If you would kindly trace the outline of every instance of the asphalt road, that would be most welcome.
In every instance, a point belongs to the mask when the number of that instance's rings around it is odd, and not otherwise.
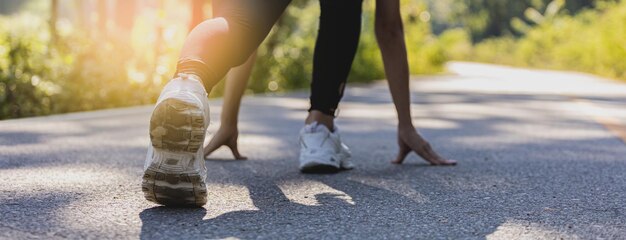
[[[342,104],[338,122],[345,142],[351,147],[357,169],[332,175],[303,175],[297,171],[298,137],[308,103],[305,91],[279,96],[245,97],[242,111],[240,144],[249,161],[231,161],[229,152],[222,150],[207,162],[209,201],[203,209],[176,209],[160,207],[144,200],[140,187],[143,162],[148,142],[147,127],[151,106],[5,121],[0,122],[0,239],[62,238],[161,239],[170,238],[325,239],[626,239],[626,143],[620,137],[626,126],[626,85],[582,74],[527,70],[467,63],[453,63],[449,67],[451,74],[415,78],[412,84],[414,123],[442,154],[459,161],[457,167],[430,167],[413,154],[402,167],[390,164],[397,148],[395,140],[395,115],[385,82],[368,85],[351,85]],[[212,118],[219,119],[220,101],[212,100]],[[215,130],[219,122],[210,127]]]

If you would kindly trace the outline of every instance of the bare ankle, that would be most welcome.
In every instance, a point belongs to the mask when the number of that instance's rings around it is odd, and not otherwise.
[[[305,124],[312,124],[310,123],[316,122],[325,126],[330,130],[332,131],[334,128],[334,116],[328,115],[316,110],[311,110],[313,111],[310,111],[308,116],[305,121]]]

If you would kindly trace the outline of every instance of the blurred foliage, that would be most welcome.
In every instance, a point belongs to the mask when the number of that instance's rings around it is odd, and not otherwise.
[[[433,20],[434,32],[438,34],[450,28],[461,27],[465,28],[470,34],[473,42],[478,42],[488,38],[504,36],[520,36],[524,34],[522,33],[517,25],[532,25],[536,23],[538,16],[550,15],[557,9],[568,14],[574,14],[580,11],[591,8],[595,8],[605,2],[614,2],[614,0],[562,0],[558,1],[548,0],[427,0],[429,3],[429,9],[435,17]]]
[[[0,18],[0,119],[34,116],[49,114],[152,103],[159,92],[161,85],[171,73],[164,67],[175,63],[174,56],[164,54],[153,56],[159,50],[132,48],[125,39],[114,39],[103,36],[93,36],[75,29],[67,23],[59,23],[59,39],[53,43],[50,39],[50,32],[43,30],[48,28],[48,23],[40,17],[28,14],[23,14],[16,16]],[[143,42],[143,46],[154,46],[149,43]]]
[[[9,21],[3,19],[0,24],[0,118],[31,116],[51,113],[53,106],[51,96],[58,94],[61,89],[53,80],[58,78],[67,69],[64,64],[67,60],[57,53],[49,50],[49,34],[36,31],[28,31],[42,27],[40,23],[33,23],[26,17],[19,18],[13,18]],[[15,28],[16,25],[24,26]]]
[[[153,103],[162,86],[172,76],[180,47],[188,30],[188,23],[183,20],[190,15],[189,7],[174,0],[145,1],[140,13],[133,16],[134,25],[118,29],[115,19],[101,20],[102,1],[74,1],[75,7],[63,7],[63,14],[77,17],[62,18],[54,25],[58,31],[56,41],[51,41],[49,0],[0,0],[0,14],[10,14],[0,17],[0,119],[32,116]],[[587,71],[611,77],[626,78],[626,52],[624,42],[626,38],[626,2],[613,0],[401,0],[411,74],[437,73],[443,71],[443,64],[450,59],[475,60],[506,64]],[[308,87],[311,79],[313,52],[318,27],[319,5],[318,0],[294,0],[260,48],[247,92],[260,93],[280,92]],[[375,0],[365,0],[362,33],[358,51],[349,78],[351,82],[365,82],[384,78],[383,64],[374,33]],[[96,6],[98,12],[75,13],[86,8]],[[213,97],[223,95],[223,89],[219,87],[212,92]],[[14,10],[20,7],[29,11],[19,13]],[[123,1],[106,1],[106,3],[128,3]],[[107,29],[92,30],[96,26]],[[82,14],[90,17],[80,20]]]
[[[259,49],[259,54],[249,87],[254,92],[281,91],[306,87],[310,84],[314,47],[319,21],[319,2],[314,0],[295,0],[283,16],[272,33]],[[416,74],[434,73],[442,71],[443,64],[452,57],[465,57],[470,51],[469,37],[464,31],[457,29],[449,30],[439,38],[432,33],[427,8],[423,1],[407,0],[402,0],[402,9],[411,73]],[[374,33],[374,18],[375,1],[365,1],[361,38],[357,54],[353,63],[349,78],[349,82],[367,82],[384,78],[384,71],[381,57]],[[279,86],[270,90],[270,85]]]
[[[258,51],[258,55],[248,88],[252,91],[257,93],[262,92],[275,92],[308,87],[311,77],[314,47],[317,33],[317,26],[319,14],[319,6],[317,1],[301,0],[295,0],[277,23],[272,32],[260,47]]]
[[[467,59],[504,64],[535,67],[583,71],[593,73],[608,77],[626,79],[626,16],[626,2],[606,2],[593,9],[587,10],[573,16],[562,14],[543,18],[536,26],[527,29],[525,35],[519,38],[507,37],[487,40],[477,44],[472,51],[471,57]]]
[[[135,17],[135,24],[130,33],[120,32],[114,26],[97,32],[81,30],[81,23],[75,24],[68,20],[59,20],[56,25],[58,40],[51,41],[46,14],[23,13],[0,17],[0,119],[32,116],[152,103],[174,70],[177,54],[187,31],[185,22],[171,27],[163,16],[171,13],[158,13],[157,19],[141,16]],[[313,52],[318,25],[319,2],[312,0],[295,0],[280,20],[270,35],[258,50],[258,56],[249,86],[249,93],[278,92],[308,87],[311,79]],[[455,29],[441,36],[441,41],[431,33],[429,18],[425,15],[427,7],[422,1],[403,0],[403,13],[412,73],[431,73],[441,71],[442,65],[450,56],[465,51],[464,46],[468,45],[468,36]],[[361,41],[349,80],[365,82],[384,78],[382,62],[374,34],[374,1],[365,1],[364,21]],[[212,97],[223,95],[223,88],[217,87],[212,93]]]

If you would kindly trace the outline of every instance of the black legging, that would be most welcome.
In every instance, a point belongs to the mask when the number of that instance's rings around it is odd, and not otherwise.
[[[328,115],[334,115],[339,102],[342,97],[349,72],[356,53],[360,35],[361,27],[362,0],[320,0],[321,12],[319,30],[314,54],[313,71],[313,80],[311,84],[311,94],[310,98],[311,104],[309,111],[316,110]]]
[[[211,89],[226,73],[229,69],[244,63],[251,54],[264,39],[291,0],[223,0],[215,1],[214,14],[216,18],[203,22],[191,32],[181,51],[181,56],[177,68],[178,73],[191,73],[200,76],[207,89]],[[317,110],[329,115],[333,115],[342,96],[349,71],[356,52],[360,33],[362,0],[320,0],[321,11],[320,28],[315,50],[313,80],[311,86],[311,110]]]

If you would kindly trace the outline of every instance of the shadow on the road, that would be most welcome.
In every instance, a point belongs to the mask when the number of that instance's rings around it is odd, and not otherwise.
[[[0,135],[0,146],[4,145],[5,146],[18,146],[24,144],[31,144],[40,143],[42,140],[42,135],[40,134],[21,131],[3,131]]]
[[[363,188],[369,188],[374,191],[380,190],[348,180],[349,173],[341,173],[334,175],[311,175],[297,176],[295,180],[312,180],[319,181],[346,194],[354,202],[347,202],[344,194],[323,193],[314,195],[316,205],[305,205],[290,201],[279,187],[280,182],[289,181],[294,175],[262,178],[248,177],[255,174],[242,168],[234,166],[227,166],[228,170],[236,177],[243,176],[240,183],[249,190],[251,200],[258,210],[248,210],[229,212],[210,219],[203,219],[207,213],[205,208],[194,209],[179,209],[163,207],[156,207],[144,210],[140,215],[142,223],[141,239],[166,238],[172,236],[184,236],[194,238],[225,238],[229,237],[246,238],[253,236],[272,239],[283,238],[317,238],[321,236],[344,236],[355,230],[369,232],[379,236],[381,232],[376,233],[375,228],[361,224],[372,221],[374,216],[379,217],[390,213],[381,213],[382,209],[373,209],[360,203],[367,200]],[[394,223],[381,222],[381,226]],[[213,208],[207,204],[207,209]],[[390,215],[386,218],[395,218]],[[391,198],[395,196],[385,196]]]
[[[67,164],[71,165],[82,164],[101,164],[105,165],[138,166],[142,165],[141,160],[145,157],[147,138],[143,137],[147,135],[147,119],[144,115],[138,114],[118,115],[113,118],[102,116],[91,118],[87,121],[80,119],[66,119],[62,117],[55,117],[36,119],[15,120],[0,123],[0,169],[33,168],[42,168]]]

